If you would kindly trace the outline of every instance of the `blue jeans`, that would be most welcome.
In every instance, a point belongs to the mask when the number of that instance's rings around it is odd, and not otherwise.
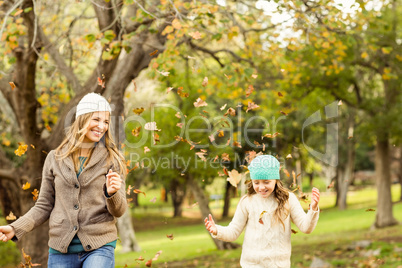
[[[49,253],[48,264],[48,268],[94,268],[92,267],[101,268],[114,268],[115,263],[114,252],[114,248],[111,246],[105,246],[89,252],[76,253],[70,254],[59,254]]]

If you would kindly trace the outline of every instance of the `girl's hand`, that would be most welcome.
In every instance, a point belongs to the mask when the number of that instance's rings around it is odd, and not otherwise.
[[[115,172],[114,172],[110,169],[108,174],[106,175],[107,179],[106,183],[106,187],[108,195],[110,196],[117,192],[121,187],[122,181],[119,174]]]
[[[320,197],[320,193],[318,189],[314,187],[313,188],[312,190],[311,207],[313,211],[317,211],[318,207],[318,205]]]
[[[6,242],[14,237],[15,233],[14,228],[12,226],[6,225],[8,226],[0,226],[0,241]]]
[[[204,221],[205,223],[206,229],[212,234],[216,236],[217,234],[217,228],[211,214],[209,214],[209,219],[207,218],[206,217]]]

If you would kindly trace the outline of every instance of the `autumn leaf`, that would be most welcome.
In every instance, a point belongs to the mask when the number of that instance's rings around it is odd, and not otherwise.
[[[158,259],[162,252],[162,250],[161,250],[157,252],[152,260],[154,261],[158,260]]]
[[[366,212],[375,211],[375,209],[374,209],[368,208],[370,209],[366,209]]]
[[[196,102],[193,103],[195,107],[198,107],[196,108],[209,105],[205,102],[205,101],[200,98],[197,98]]]
[[[249,97],[252,93],[254,91],[254,87],[251,85],[249,85],[246,91],[246,97]]]
[[[233,76],[229,75],[224,74],[224,75],[228,80],[232,78],[231,77]]]
[[[195,154],[202,159],[202,161],[206,162],[206,160],[205,155],[204,157],[205,152],[196,152]]]
[[[168,235],[170,234],[166,235],[168,239],[169,238],[171,240],[173,240],[174,239],[173,234]]]
[[[137,108],[133,109],[133,112],[138,115],[141,115],[144,111],[145,110],[142,106],[141,108]]]
[[[156,197],[153,197],[150,201],[151,203],[155,203],[156,201]]]
[[[35,146],[31,144],[31,146],[30,144],[31,148],[35,149]]]
[[[183,90],[183,87],[179,87],[177,91],[177,94],[182,97],[187,97],[185,98],[189,97],[189,93],[185,93]]]
[[[241,143],[237,142],[238,141],[233,141],[233,146],[235,147],[242,148]]]
[[[201,39],[201,33],[198,31],[194,32],[190,32],[189,34],[192,38],[196,40]]]
[[[13,16],[15,17],[19,15],[23,12],[23,9],[19,9],[19,10],[15,12]]]
[[[273,134],[264,134],[266,135],[262,136],[262,140],[264,137],[270,138],[274,138],[280,134],[280,133],[277,132]]]
[[[202,83],[202,86],[205,87],[208,85],[208,77],[205,77]]]
[[[165,93],[169,93],[174,87],[169,87],[168,89],[167,87],[167,92]]]
[[[281,110],[280,113],[281,113],[286,116],[289,115],[287,113]]]
[[[157,72],[164,76],[169,76],[170,72],[156,70]]]
[[[38,199],[39,191],[36,189],[35,188],[33,192],[31,192],[33,196],[33,200],[36,201]]]
[[[220,109],[221,111],[224,110],[227,105],[226,103],[225,105],[223,105]]]
[[[141,255],[139,258],[135,259],[135,261],[144,261],[145,260]]]
[[[259,222],[260,224],[264,224],[263,220],[262,219],[263,215],[268,211],[265,211],[261,212],[261,213],[259,217]]]
[[[227,153],[223,153],[221,157],[222,160],[225,161],[230,162],[229,154]],[[229,177],[229,174],[228,175]]]
[[[223,130],[219,130],[218,135],[218,137],[224,137],[224,131]]]
[[[145,263],[146,267],[152,267],[152,259],[149,260]]]
[[[229,178],[228,176],[227,181],[229,181],[229,183],[235,187],[237,187],[238,183],[241,181],[241,177],[242,177],[240,173],[237,170],[233,169],[233,170],[228,172],[229,174]]]
[[[161,130],[157,128],[156,122],[149,122],[145,124],[144,129],[151,131],[159,131]]]
[[[177,123],[176,126],[182,128],[183,127],[183,123]]]
[[[280,92],[278,92],[278,96],[281,97],[283,97],[283,94]]]
[[[159,137],[160,136],[156,133],[153,133],[153,144],[156,145],[158,141],[159,142],[160,142]]]
[[[98,85],[102,86],[102,88],[105,88],[105,77],[103,73],[102,76],[102,80],[99,76],[97,79],[98,79]]]
[[[146,193],[138,189],[134,189],[133,192],[136,194],[142,193],[144,196],[145,197],[146,197]]]
[[[259,108],[259,106],[253,102],[248,102],[248,106],[246,112],[250,111],[248,110],[253,110],[257,108]]]
[[[283,169],[283,170],[287,177],[290,177],[290,173],[285,169]]]
[[[327,189],[333,188],[334,186],[335,180],[333,180],[327,187]]]
[[[136,80],[132,80],[134,87],[134,91],[137,92],[137,85],[135,81]]]
[[[144,154],[147,154],[145,153],[152,151],[146,146],[144,146]]]
[[[153,56],[157,54],[158,50],[156,50],[152,52],[148,55],[150,56]]]
[[[209,136],[208,137],[210,141],[211,142],[215,141],[215,138],[213,134],[212,134]]]
[[[9,82],[10,85],[12,90],[14,90],[16,87],[15,83],[13,82]]]
[[[172,26],[176,29],[179,30],[183,27],[182,26],[180,22],[176,17],[172,22]]]
[[[255,79],[259,76],[256,74],[252,74],[251,77]]]
[[[291,231],[293,234],[297,234],[299,232],[293,229],[291,229]]]
[[[290,154],[289,153],[286,157],[286,159],[288,159],[292,158],[292,155]]]
[[[235,116],[236,114],[236,110],[232,109],[234,108],[229,108],[225,114],[223,115],[225,116],[229,115],[228,114],[232,116]]]
[[[140,133],[140,131],[142,127],[140,126],[138,127],[133,129],[132,131],[132,135],[136,137],[138,137]]]
[[[29,182],[25,182],[27,183],[23,184],[22,189],[25,190],[29,189],[31,185],[30,184]]]
[[[8,216],[6,216],[6,220],[10,221],[15,220],[16,220],[16,216],[12,213],[14,212],[10,212]]]
[[[344,105],[343,104],[341,99],[338,103],[338,106]]]
[[[18,149],[16,149],[14,153],[18,156],[22,156],[27,151],[28,145],[22,143],[18,143],[19,145]]]

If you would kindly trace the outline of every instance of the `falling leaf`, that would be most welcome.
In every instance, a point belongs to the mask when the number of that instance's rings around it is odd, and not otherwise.
[[[14,153],[18,156],[22,156],[27,151],[28,145],[26,145],[22,143],[18,143],[19,145],[18,149],[16,149]]]
[[[299,232],[293,229],[291,229],[291,231],[293,234],[297,234]]]
[[[36,201],[38,199],[39,191],[36,189],[35,188],[33,192],[31,192],[33,196],[33,200]]]
[[[264,134],[266,135],[262,136],[262,140],[264,137],[270,138],[274,138],[280,134],[281,133],[276,132],[273,134]]]
[[[137,92],[137,85],[135,81],[136,80],[132,80],[134,87],[134,91]]]
[[[260,224],[264,224],[263,220],[262,219],[263,215],[268,211],[264,211],[260,214],[259,218],[259,222]]]
[[[280,92],[277,93],[279,97],[283,97],[283,94]]]
[[[170,72],[156,70],[157,72],[164,76],[169,76]]]
[[[157,54],[158,50],[156,50],[152,52],[148,55],[150,56],[153,56]]]
[[[366,209],[366,212],[375,211],[375,209],[373,209],[369,208],[371,209]]]
[[[133,129],[132,131],[132,135],[136,137],[138,137],[140,133],[140,131],[142,127],[140,126],[138,127]]]
[[[146,153],[152,151],[146,146],[144,146],[144,151],[145,155]]]
[[[257,108],[259,108],[259,106],[253,102],[248,102],[248,106],[246,112],[250,111],[248,110],[253,110]]]
[[[142,193],[146,198],[146,193],[138,189],[134,189],[133,192],[136,194]]]
[[[286,116],[288,115],[288,114],[282,111],[279,112]]]
[[[103,73],[102,76],[102,80],[99,76],[97,79],[98,79],[98,85],[102,86],[102,88],[105,88],[105,77]]]
[[[353,137],[354,136],[349,136],[348,139],[352,139]]]
[[[207,106],[208,104],[200,98],[197,98],[196,102],[193,103],[195,107],[198,107]]]
[[[229,176],[227,169],[224,167],[223,169],[225,175],[226,173],[226,176]]]
[[[216,155],[213,161],[213,162],[217,162],[215,161],[219,159],[219,157],[220,156]]]
[[[229,174],[229,178],[228,176],[227,181],[229,181],[231,185],[234,185],[232,186],[237,187],[238,183],[241,181],[241,177],[242,177],[240,173],[237,170],[233,169],[233,170],[228,172]]]
[[[232,76],[230,74],[229,76],[225,74],[224,75],[227,79],[231,79]]]
[[[158,260],[158,259],[162,252],[162,250],[161,250],[157,252],[152,260],[154,261]]]
[[[210,139],[210,143],[211,142],[215,141],[215,138],[213,134],[212,134],[209,136],[207,137]]]
[[[153,133],[153,144],[156,145],[158,141],[159,142],[160,142],[159,137],[160,136],[156,133]]]
[[[205,77],[202,83],[202,86],[205,87],[208,85],[208,77]]]
[[[156,201],[156,197],[153,197],[150,201],[151,203],[155,203]]]
[[[178,123],[175,125],[181,128],[183,127],[183,123]]]
[[[141,255],[139,258],[135,259],[135,261],[144,261],[145,260]]]
[[[235,116],[236,114],[236,110],[232,109],[234,108],[229,108],[225,114],[223,115],[226,116],[229,114],[232,116]]]
[[[201,33],[198,31],[194,32],[189,33],[189,34],[192,38],[197,40],[200,39],[201,39]]]
[[[144,264],[148,267],[152,267],[152,259],[149,260]]]
[[[35,149],[35,146],[31,144],[30,146],[34,149]]]
[[[27,183],[23,184],[22,189],[25,190],[29,189],[31,185],[30,184],[29,182],[25,182]]]
[[[225,161],[230,162],[229,154],[227,153],[223,153],[221,157],[222,160]]]
[[[218,134],[219,132],[218,137],[224,137],[224,131],[223,130],[219,130]]]
[[[344,105],[343,104],[341,99],[338,103],[338,106]]]
[[[49,131],[51,131],[52,130],[50,126],[48,125],[46,125],[46,129]]]
[[[144,129],[151,131],[160,131],[160,129],[157,129],[157,127],[156,122],[149,122],[145,124]]]
[[[223,105],[220,109],[221,111],[224,110],[227,105],[226,103],[225,105]]]
[[[169,238],[171,240],[173,240],[174,239],[173,234],[169,234],[171,235],[166,235],[168,239]]]
[[[232,138],[229,138],[226,143],[226,146],[229,146],[231,139]]]
[[[290,173],[285,169],[283,169],[283,170],[287,177],[290,177]]]
[[[16,220],[16,216],[12,213],[14,212],[10,212],[8,216],[6,216],[6,220],[10,221],[15,220]]]
[[[12,90],[14,90],[16,87],[15,83],[13,82],[9,82],[10,85]]]
[[[179,30],[183,27],[182,26],[179,20],[175,18],[172,22],[172,26],[176,29]]]
[[[292,155],[290,154],[289,153],[286,157],[286,159],[288,159],[292,158]]]
[[[235,141],[233,141],[233,146],[235,147],[242,148],[241,144],[239,142]]]
[[[257,146],[261,146],[261,144],[256,141],[252,142]]]
[[[206,163],[206,159],[204,155],[206,153],[202,152],[196,152],[195,154],[203,160],[201,161],[205,161]]]
[[[254,87],[251,85],[249,85],[246,91],[246,97],[249,97],[252,93],[254,91]]]
[[[334,186],[335,180],[333,180],[327,187],[327,189],[333,188]]]
[[[142,107],[141,108],[137,108],[133,109],[133,112],[138,115],[142,115],[140,114],[143,113],[145,109]]]
[[[19,15],[23,12],[23,9],[20,9],[16,12],[15,13],[13,16],[15,17]]]
[[[168,89],[167,87],[167,92],[165,93],[169,93],[174,87],[169,87]]]
[[[252,74],[251,77],[255,79],[259,76],[256,74]]]
[[[182,97],[187,97],[185,98],[189,97],[189,93],[185,93],[183,89],[183,87],[179,87],[177,91],[177,94]]]

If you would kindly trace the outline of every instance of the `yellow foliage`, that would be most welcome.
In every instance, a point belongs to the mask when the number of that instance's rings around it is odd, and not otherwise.
[[[368,53],[367,52],[363,52],[361,55],[362,58],[365,59],[368,57]]]
[[[28,182],[24,184],[23,183],[22,189],[25,190],[29,189],[31,186],[29,182]]]
[[[28,145],[21,143],[19,143],[19,145],[18,149],[15,150],[15,154],[18,156],[22,156],[27,151]]]

